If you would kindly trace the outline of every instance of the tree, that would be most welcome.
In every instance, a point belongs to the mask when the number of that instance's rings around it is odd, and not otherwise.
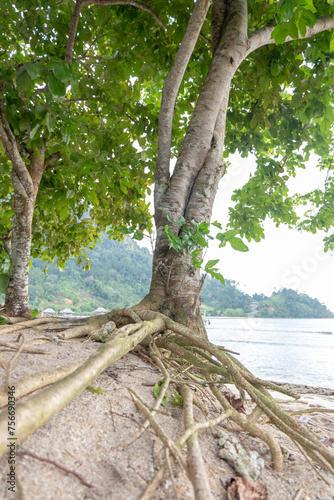
[[[313,230],[318,227],[328,230],[332,223],[333,210],[329,200],[333,192],[333,179],[328,179],[325,193],[318,192],[302,197],[289,198],[286,183],[297,167],[302,167],[312,151],[320,155],[320,168],[331,168],[332,154],[331,142],[333,117],[332,58],[333,36],[328,30],[333,28],[333,7],[324,2],[301,1],[263,2],[242,0],[213,2],[211,17],[212,45],[212,57],[204,83],[198,92],[198,96],[172,175],[169,166],[171,152],[175,146],[172,136],[172,122],[177,93],[208,10],[209,1],[197,1],[173,66],[163,87],[159,119],[159,134],[157,160],[155,175],[155,222],[158,236],[154,255],[153,274],[150,292],[141,305],[168,313],[195,330],[203,332],[200,316],[199,296],[203,282],[185,243],[182,253],[170,248],[165,232],[166,225],[181,241],[189,234],[185,230],[193,221],[198,224],[210,221],[212,209],[219,181],[228,167],[221,157],[238,150],[244,156],[251,152],[256,153],[258,166],[256,173],[243,188],[235,194],[236,206],[231,210],[230,225],[234,229],[217,235],[224,245],[228,238],[233,246],[242,250],[242,242],[235,238],[236,233],[258,242],[263,236],[262,222],[268,215],[278,224],[282,222]],[[294,206],[302,201],[315,204],[318,208],[317,216],[299,220]],[[185,219],[180,228],[179,219]]]
[[[192,391],[187,387],[195,382],[206,384],[224,411],[213,421],[205,423],[205,428],[229,417],[248,432],[264,441],[271,450],[274,470],[282,472],[283,460],[279,443],[256,422],[264,412],[272,423],[292,438],[314,460],[328,470],[334,471],[334,454],[312,433],[280,408],[267,389],[273,389],[292,394],[272,383],[256,378],[230,353],[206,340],[200,313],[200,293],[203,282],[200,273],[202,249],[206,246],[213,203],[219,182],[228,167],[222,157],[239,150],[244,156],[254,151],[258,164],[257,172],[242,189],[235,193],[236,206],[231,212],[230,222],[232,229],[216,234],[223,246],[228,242],[237,250],[245,251],[245,245],[239,236],[258,241],[263,237],[262,221],[268,216],[278,223],[285,223],[314,231],[318,228],[329,230],[333,222],[333,208],[331,204],[334,182],[328,175],[324,193],[317,191],[304,196],[289,197],[285,182],[298,166],[303,166],[312,150],[321,155],[320,168],[331,169],[332,150],[333,98],[332,30],[334,7],[326,1],[298,0],[265,1],[248,0],[214,0],[211,12],[211,55],[207,46],[209,24],[206,20],[210,4],[209,0],[198,0],[192,11],[187,0],[169,3],[156,1],[155,7],[168,26],[165,35],[157,34],[161,49],[155,71],[159,85],[161,73],[168,74],[161,95],[157,159],[155,174],[155,220],[157,235],[150,292],[137,307],[115,310],[105,316],[71,328],[63,334],[65,339],[93,332],[107,321],[114,320],[118,328],[104,345],[79,368],[57,384],[16,407],[18,442],[45,423],[54,413],[67,404],[113,361],[153,334],[158,334],[149,343],[150,355],[163,374],[165,384],[159,395],[157,410],[171,379],[164,351],[172,352],[173,368],[182,381],[182,400],[185,411],[186,432],[176,445],[165,437],[148,408],[135,394],[131,393],[136,404],[155,429],[176,460],[185,463],[181,450],[184,443],[188,441],[190,474],[197,499],[212,498],[197,443],[197,427],[192,418]],[[68,64],[70,51],[76,51],[75,34],[77,27],[81,42],[90,27],[83,13],[79,23],[82,7],[90,3],[100,6],[116,5],[114,0],[77,0],[72,19],[66,54]],[[250,416],[242,416],[217,387],[223,380],[235,384],[239,388],[241,405],[246,391],[257,406]],[[156,106],[156,82],[146,79],[141,101]],[[314,215],[307,210],[303,219],[294,210],[300,202],[318,209]],[[190,18],[170,70],[171,54],[177,48],[181,31],[177,21],[180,14],[180,26]],[[0,417],[0,431],[6,434],[9,416],[3,413]],[[204,266],[212,275],[217,275],[215,260]],[[171,172],[170,157],[177,156],[176,168]],[[0,441],[0,453],[5,453],[8,444]],[[124,0],[125,7],[136,4],[133,0]],[[333,236],[326,239],[327,248],[333,244]],[[141,42],[132,46],[140,53]],[[124,11],[120,11],[118,20],[124,20]],[[198,370],[205,381],[197,381]],[[143,29],[145,43],[150,35]],[[177,102],[178,91],[182,99]],[[17,329],[15,325],[5,331]],[[196,372],[188,373],[195,366]]]
[[[20,2],[20,12],[13,4],[4,2],[2,6],[1,25],[2,69],[0,83],[1,88],[0,111],[0,138],[3,148],[0,152],[1,168],[3,175],[0,236],[2,243],[0,247],[0,291],[6,289],[5,312],[10,316],[30,315],[28,299],[28,281],[32,234],[33,238],[32,256],[41,255],[47,262],[57,257],[60,266],[71,256],[86,257],[84,247],[93,247],[102,229],[112,225],[108,232],[111,237],[120,238],[128,232],[137,230],[139,237],[143,229],[151,226],[144,196],[151,179],[150,164],[132,145],[138,138],[145,150],[150,139],[154,143],[148,115],[141,121],[140,87],[127,81],[133,58],[128,57],[127,66],[115,63],[116,54],[100,63],[99,47],[95,47],[95,60],[91,59],[88,46],[79,44],[73,64],[68,63],[65,56],[66,37],[72,17],[68,1],[55,10],[42,2],[36,2],[34,10],[29,3]],[[84,40],[102,39],[98,15],[95,29],[85,29],[83,35]],[[110,68],[116,65],[119,70],[123,69],[123,77],[113,77]],[[115,87],[111,95],[109,90],[112,83]],[[131,118],[133,110],[137,120]]]

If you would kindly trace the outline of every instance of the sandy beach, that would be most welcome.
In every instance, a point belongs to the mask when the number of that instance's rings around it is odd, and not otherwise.
[[[98,377],[93,386],[104,391],[100,394],[85,390],[71,403],[52,418],[41,428],[17,447],[21,454],[17,458],[17,476],[26,500],[73,500],[90,499],[135,500],[139,499],[159,468],[164,463],[165,453],[161,442],[150,429],[129,445],[144,420],[131,399],[127,388],[132,388],[143,400],[152,405],[154,401],[153,388],[155,382],[162,379],[160,372],[141,357],[130,353],[112,365]],[[270,430],[287,450],[283,475],[272,470],[269,450],[264,443],[237,428],[236,424],[227,420],[221,428],[237,438],[247,451],[256,451],[266,464],[258,480],[267,487],[269,500],[334,500],[334,479],[316,466],[312,466],[291,440],[284,435],[268,422],[262,425]],[[275,397],[287,411],[301,411],[307,427],[316,433],[327,446],[333,448],[334,438],[334,413],[324,413],[325,408],[334,411],[334,390],[288,385],[303,396],[297,401],[275,392]],[[51,342],[38,347],[52,354],[39,354],[21,353],[13,366],[11,383],[15,384],[22,377],[50,370],[85,359],[97,349],[98,344],[85,339],[57,343]],[[232,478],[237,476],[233,468],[218,456],[217,428],[200,431],[199,435],[203,454],[214,498],[227,499],[227,490]],[[194,499],[192,487],[185,473],[176,464],[172,469],[173,481],[169,473],[151,498],[156,499],[176,499],[176,490],[180,499]],[[171,391],[169,391],[167,407],[172,416],[157,415],[157,420],[172,439],[176,440],[183,432],[183,417],[181,408],[171,406]],[[0,459],[0,498],[12,499],[19,498],[18,494],[6,490],[6,476],[9,472],[7,458]],[[33,457],[26,452],[57,463],[80,475],[86,484],[76,476],[42,460]],[[208,400],[209,418],[217,416],[217,408],[213,401]],[[1,341],[14,342],[17,338],[18,332],[1,336]],[[27,340],[41,334],[35,330],[27,328],[24,332]],[[13,352],[2,348],[1,357],[6,362],[13,356]],[[196,409],[195,420],[202,421],[206,418],[200,410]],[[247,414],[252,410],[252,403],[247,400],[245,408]]]

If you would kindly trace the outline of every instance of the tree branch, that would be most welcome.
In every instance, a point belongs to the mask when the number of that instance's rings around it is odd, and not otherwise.
[[[226,9],[226,0],[213,0],[212,4],[211,25],[212,52],[214,53],[219,43],[222,33],[223,24],[225,19]]]
[[[198,0],[195,5],[194,10],[191,17],[171,70],[166,80],[162,90],[161,104],[159,114],[159,128],[158,147],[157,162],[155,174],[155,189],[154,198],[156,223],[160,216],[159,213],[160,202],[168,186],[171,142],[172,138],[172,125],[175,103],[178,91],[190,58],[196,44],[210,4],[210,0]]]
[[[2,143],[6,153],[13,165],[14,170],[27,196],[32,199],[34,194],[33,187],[33,183],[30,175],[22,158],[20,154],[17,146],[16,139],[11,129],[6,117],[3,100],[1,98],[0,103],[0,139]]]
[[[81,11],[83,6],[90,4],[100,6],[123,5],[131,5],[152,15],[152,16],[162,28],[166,30],[166,26],[160,19],[156,13],[150,8],[145,5],[135,1],[136,0],[77,0],[72,17],[70,25],[68,40],[66,49],[65,54],[65,62],[71,65],[72,59],[72,54],[74,46],[76,33]]]
[[[271,25],[267,25],[249,35],[249,47],[246,53],[245,57],[255,50],[265,45],[271,44],[275,44],[275,40],[270,37],[275,27]],[[313,28],[308,27],[306,32],[305,37],[299,36],[300,41],[301,40],[312,37],[321,32],[332,29],[334,28],[334,21],[332,15],[328,15],[319,18],[316,22]],[[285,43],[287,42],[297,40],[289,36],[285,39]]]
[[[229,0],[225,22],[222,36],[214,55],[207,75],[198,98],[176,165],[167,190],[161,201],[161,208],[175,220],[180,216],[184,216],[193,185],[210,152],[218,142],[215,132],[218,116],[224,128],[225,125],[230,85],[235,72],[244,58],[245,53],[248,47],[248,25],[247,0]],[[219,148],[223,148],[224,140],[223,136]],[[218,152],[221,156],[222,149]]]
[[[48,170],[46,169],[51,166],[56,161],[60,158],[60,152],[55,152],[57,153],[54,153],[47,158],[45,159],[44,166],[44,170]]]

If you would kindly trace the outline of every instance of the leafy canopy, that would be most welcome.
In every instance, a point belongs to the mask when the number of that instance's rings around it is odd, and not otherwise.
[[[73,3],[65,0],[53,8],[44,0],[29,2],[22,0],[16,3],[2,2],[0,19],[2,63],[0,89],[8,121],[22,148],[22,155],[45,143],[48,159],[56,153],[58,159],[46,169],[39,191],[34,221],[33,255],[42,255],[47,261],[58,256],[60,265],[71,255],[82,255],[84,246],[93,246],[102,228],[109,226],[110,236],[117,238],[130,231],[137,231],[138,237],[150,224],[145,195],[147,186],[152,183],[156,152],[157,124],[161,88],[171,66],[193,7],[192,1],[164,2],[156,0],[149,3],[166,26],[164,31],[148,13],[127,5],[101,8],[93,5],[83,7],[77,30],[71,66],[64,59]],[[263,222],[267,216],[275,221],[311,231],[331,229],[334,217],[332,164],[333,92],[333,33],[329,31],[304,40],[297,40],[320,16],[334,13],[332,2],[305,0],[249,1],[249,34],[270,24],[275,26],[272,36],[275,42],[251,53],[238,69],[232,83],[227,121],[224,157],[227,165],[229,155],[238,151],[243,157],[253,152],[257,159],[257,170],[242,189],[235,191],[228,227],[218,236],[222,245],[229,241],[233,248],[244,251],[246,246],[238,236],[257,241],[264,237]],[[171,155],[178,155],[186,129],[212,57],[209,44],[200,38],[183,79],[175,109]],[[319,156],[319,168],[328,172],[325,188],[302,196],[290,196],[286,183],[305,163],[313,152]],[[3,176],[0,232],[4,238],[10,234],[12,215],[12,191],[9,174],[10,166],[5,153],[0,151],[0,168]],[[208,221],[203,221],[203,226],[183,235],[185,249],[199,230],[206,236]],[[201,31],[204,37],[210,38],[210,13]],[[334,238],[330,234],[326,239],[326,248],[334,248]],[[216,269],[216,263],[212,261],[206,271]],[[296,207],[306,206],[304,216]],[[2,252],[3,266],[9,266]],[[287,35],[296,41],[285,42]]]

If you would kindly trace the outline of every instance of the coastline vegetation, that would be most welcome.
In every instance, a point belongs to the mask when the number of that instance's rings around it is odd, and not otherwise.
[[[30,308],[42,311],[49,307],[58,312],[66,307],[81,315],[89,315],[100,306],[109,309],[126,307],[141,300],[149,290],[152,264],[152,256],[147,248],[142,248],[128,236],[123,242],[112,241],[103,233],[102,245],[98,244],[94,249],[88,252],[90,263],[90,271],[84,271],[75,258],[69,260],[64,270],[57,268],[55,262],[46,266],[42,259],[33,259],[30,275]],[[239,290],[236,281],[226,279],[225,287],[218,281],[207,276],[201,295],[203,300],[202,309],[207,316],[245,317],[251,314],[256,317],[285,318],[332,318],[334,314],[318,301],[305,294],[300,294],[293,290],[284,289],[273,293],[270,297],[260,294],[250,295]]]

